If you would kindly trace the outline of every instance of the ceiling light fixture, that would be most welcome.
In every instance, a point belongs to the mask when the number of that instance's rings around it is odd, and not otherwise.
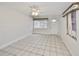
[[[39,9],[35,8],[32,8],[32,16],[38,16],[39,13]]]
[[[54,19],[51,21],[55,23],[56,21],[56,19]]]
[[[32,12],[32,16],[38,16],[39,13],[37,12]]]
[[[35,15],[36,17],[38,14],[38,12],[36,12]]]

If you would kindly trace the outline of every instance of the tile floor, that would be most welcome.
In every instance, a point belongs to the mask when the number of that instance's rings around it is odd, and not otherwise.
[[[66,47],[59,36],[53,35],[38,34],[37,34],[33,34],[33,35],[18,41],[18,42],[12,44],[7,47],[4,48],[0,50],[0,56],[71,56],[71,55]]]

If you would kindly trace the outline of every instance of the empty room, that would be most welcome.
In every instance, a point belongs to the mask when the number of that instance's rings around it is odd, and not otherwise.
[[[79,25],[79,2],[0,2],[0,56],[79,56]]]

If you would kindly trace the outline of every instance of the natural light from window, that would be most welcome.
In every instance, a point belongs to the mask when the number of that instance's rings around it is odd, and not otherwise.
[[[42,28],[40,29],[44,28],[47,28],[47,22],[48,24],[47,20],[48,19],[44,20],[34,20],[34,28]]]

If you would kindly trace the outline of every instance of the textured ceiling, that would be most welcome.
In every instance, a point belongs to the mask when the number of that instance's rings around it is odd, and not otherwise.
[[[38,15],[43,16],[49,16],[56,17],[60,16],[65,9],[72,3],[70,2],[3,2],[5,3],[1,2],[0,3],[1,6],[5,6],[17,11],[18,12],[23,13],[21,14],[31,15],[31,7],[33,6],[37,6],[40,10],[40,14]]]

